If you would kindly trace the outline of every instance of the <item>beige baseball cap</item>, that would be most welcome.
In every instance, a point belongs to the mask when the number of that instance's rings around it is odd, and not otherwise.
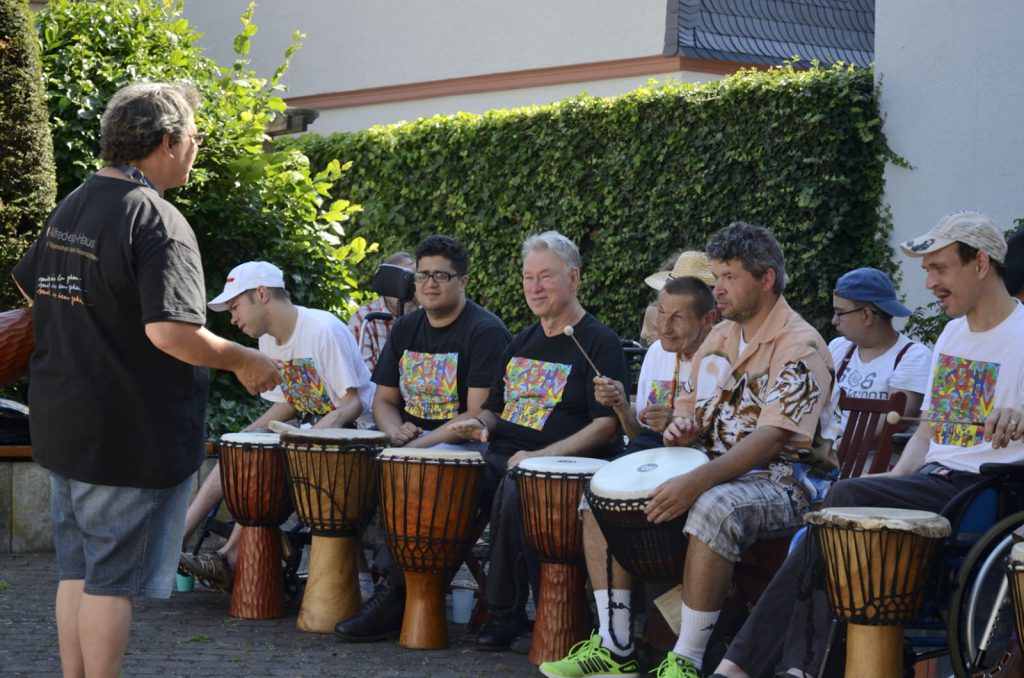
[[[1002,232],[991,219],[980,213],[971,211],[960,211],[944,216],[928,233],[900,244],[900,248],[907,256],[920,257],[948,246],[956,242],[961,242],[978,250],[986,252],[990,258],[1000,263],[1004,263],[1007,255],[1007,245]]]

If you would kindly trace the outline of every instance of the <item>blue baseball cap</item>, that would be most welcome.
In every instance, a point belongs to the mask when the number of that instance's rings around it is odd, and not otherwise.
[[[913,313],[905,306],[897,300],[895,288],[889,276],[875,268],[866,267],[853,270],[841,276],[837,282],[834,294],[853,301],[870,303],[891,316],[898,317],[908,317]]]

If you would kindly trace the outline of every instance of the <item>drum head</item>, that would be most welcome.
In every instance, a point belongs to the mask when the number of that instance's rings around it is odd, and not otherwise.
[[[220,441],[226,443],[261,445],[278,445],[280,440],[280,435],[272,432],[257,432],[241,431],[243,432],[226,433],[221,436]]]
[[[479,452],[473,451],[454,450],[441,448],[387,448],[380,453],[379,458],[383,460],[390,460],[403,458],[425,462],[455,461],[478,461],[482,462],[483,458]]]
[[[326,445],[334,445],[343,446],[353,444],[378,445],[383,446],[388,441],[388,436],[384,432],[359,429],[331,428],[310,428],[297,431],[287,431],[280,434],[282,443],[316,443]]]
[[[1024,568],[1024,542],[1014,544],[1010,552],[1009,560],[1014,569],[1020,569]]]
[[[594,495],[611,499],[631,500],[647,498],[656,487],[668,479],[687,473],[708,462],[707,455],[696,449],[685,447],[662,447],[642,451],[627,455],[611,462],[604,466],[595,473],[590,482],[590,490]]]
[[[805,522],[812,525],[869,530],[879,530],[884,529],[908,532],[931,538],[943,538],[949,535],[951,530],[949,522],[946,518],[931,512],[905,509],[876,507],[835,507],[809,513],[805,517]]]
[[[609,463],[605,460],[584,457],[566,456],[544,456],[528,458],[518,464],[518,468],[522,471],[557,474],[576,475],[591,475]]]

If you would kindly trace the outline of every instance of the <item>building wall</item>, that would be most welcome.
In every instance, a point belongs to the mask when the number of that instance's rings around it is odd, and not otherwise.
[[[252,65],[263,76],[278,66],[296,28],[306,34],[287,74],[288,98],[301,98],[336,93],[581,64],[660,56],[664,40],[666,0],[558,0],[523,0],[513,3],[473,0],[425,0],[415,3],[386,0],[371,2],[348,0],[265,0],[258,5],[252,21],[260,28],[253,40]],[[627,78],[600,79],[511,90],[332,108],[315,105],[322,114],[311,130],[322,133],[363,128],[442,113],[468,112],[546,103],[583,92],[603,95],[627,92],[662,74],[657,71]],[[186,0],[185,15],[204,36],[201,43],[211,57],[226,65],[234,59],[231,44],[249,0]],[[687,79],[705,80],[720,76],[682,74]]]
[[[960,0],[876,0],[876,68],[881,81],[885,131],[892,149],[914,166],[911,170],[890,166],[886,174],[886,199],[893,209],[894,244],[927,231],[942,215],[960,209],[975,209],[985,213],[1007,230],[1015,219],[1024,216],[1024,164],[1024,81],[1019,72],[1024,50],[1019,28],[1024,25],[1024,4],[1014,0],[967,2]],[[924,288],[920,260],[899,256],[904,271],[902,288],[912,308],[934,299]]]

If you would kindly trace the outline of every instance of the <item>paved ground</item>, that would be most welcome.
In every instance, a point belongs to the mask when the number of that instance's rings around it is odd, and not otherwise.
[[[339,643],[332,635],[306,634],[295,629],[295,609],[280,620],[255,622],[233,619],[227,615],[229,596],[197,588],[193,593],[176,593],[168,600],[138,599],[134,606],[132,633],[123,673],[127,677],[141,676],[222,678],[227,676],[299,678],[318,676],[444,676],[449,677],[540,676],[524,656],[510,653],[482,653],[473,649],[473,638],[460,627],[448,626],[452,647],[442,651],[416,651],[400,648],[394,642],[357,645]],[[57,577],[53,554],[0,556],[0,676],[59,676],[60,668],[53,608]]]

